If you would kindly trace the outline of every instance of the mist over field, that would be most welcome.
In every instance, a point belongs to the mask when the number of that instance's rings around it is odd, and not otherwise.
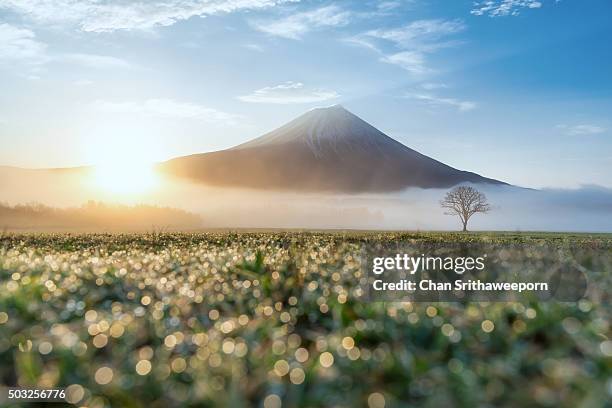
[[[200,216],[201,222],[192,222],[191,228],[280,228],[453,230],[460,228],[457,217],[445,215],[438,203],[448,189],[429,189],[411,188],[398,192],[379,194],[337,194],[279,192],[244,189],[212,187],[169,177],[163,178],[157,187],[146,193],[138,194],[115,194],[98,189],[92,179],[90,170],[26,170],[7,168],[0,171],[0,202],[10,205],[36,203],[58,208],[79,207],[91,200],[111,204],[135,205],[142,204],[180,209]],[[596,186],[586,186],[576,189],[555,189],[533,190],[507,186],[475,186],[486,194],[494,210],[487,214],[477,214],[470,221],[470,230],[522,230],[612,232],[612,190]],[[172,220],[166,217],[152,220],[145,225],[162,227],[172,225]],[[4,218],[0,222],[2,226],[10,228],[12,220]],[[187,224],[182,220],[179,228],[188,228]]]

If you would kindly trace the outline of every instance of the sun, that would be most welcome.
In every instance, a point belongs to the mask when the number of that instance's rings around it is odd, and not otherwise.
[[[161,187],[161,178],[156,169],[156,163],[159,162],[161,148],[156,138],[138,132],[138,128],[129,127],[129,123],[121,122],[120,126],[127,126],[128,130],[122,131],[114,127],[119,125],[113,124],[91,130],[87,138],[84,138],[83,155],[90,164],[92,170],[89,174],[87,182],[95,193],[114,200],[131,199],[140,199],[146,194],[153,193]]]
[[[130,196],[139,195],[153,191],[159,185],[159,177],[156,173],[154,163],[127,161],[121,161],[110,164],[102,164],[94,167],[93,180],[96,188],[108,193],[116,195]]]

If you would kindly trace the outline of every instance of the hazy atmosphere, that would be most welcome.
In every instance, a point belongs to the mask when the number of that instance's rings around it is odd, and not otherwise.
[[[597,0],[587,3],[574,0],[512,1],[291,1],[279,0],[122,3],[113,1],[0,1],[0,201],[8,206],[37,203],[55,207],[79,207],[90,201],[134,205],[166,206],[189,211],[202,218],[198,227],[271,227],[425,229],[454,229],[458,220],[445,215],[438,202],[450,187],[463,183],[482,183],[493,211],[472,218],[474,229],[611,231],[612,189],[612,97],[609,1]],[[0,219],[8,229],[11,219]]]
[[[497,407],[588,408],[610,406],[612,391],[612,0],[0,0],[0,405],[154,408],[206,407],[309,408]]]
[[[89,176],[69,175],[45,172],[25,174],[8,179],[0,177],[4,202],[12,204],[40,202],[57,207],[79,207],[90,200],[131,205],[143,203],[183,209],[200,216],[200,222],[192,223],[187,229],[236,227],[277,228],[330,228],[438,230],[459,229],[457,218],[445,215],[439,203],[446,190],[409,188],[402,192],[349,194],[309,193],[260,191],[249,189],[211,187],[186,181],[161,182],[146,194],[127,195],[121,192],[101,190]],[[547,189],[540,191],[503,187],[490,187],[484,189],[493,207],[489,214],[473,216],[472,229],[523,231],[534,230],[612,232],[612,194],[610,190],[595,186],[588,186],[578,190]],[[167,219],[152,218],[149,223],[139,224],[139,229],[152,229],[175,225]],[[12,225],[9,221],[0,217],[0,229]],[[178,223],[182,229],[188,226],[184,223]],[[40,187],[28,189],[23,185]],[[98,225],[95,229],[105,229]]]

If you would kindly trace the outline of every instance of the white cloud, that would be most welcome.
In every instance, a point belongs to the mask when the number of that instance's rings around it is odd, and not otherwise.
[[[92,68],[133,68],[134,66],[128,62],[122,59],[110,56],[93,54],[71,53],[73,54],[65,54],[58,57],[56,59],[73,63]]]
[[[195,16],[203,17],[209,15],[259,9],[300,0],[158,0],[131,2],[120,0],[110,0],[106,1],[94,0],[0,0],[0,7],[26,16],[40,23],[65,24],[71,24],[86,32],[110,32],[118,30],[145,30],[160,26],[168,26]]]
[[[559,129],[563,130],[566,134],[571,136],[588,135],[600,134],[606,132],[607,129],[597,125],[589,124],[567,125],[564,124],[555,126]]]
[[[439,41],[444,37],[458,33],[466,29],[464,22],[457,20],[451,20],[433,19],[431,20],[418,20],[400,28],[390,29],[382,29],[372,30],[364,33],[363,36],[390,41],[400,48],[407,49],[415,49],[425,51],[432,51],[438,49],[447,43]]]
[[[249,43],[251,44],[245,44],[244,47],[253,51],[259,52],[263,52],[264,50],[264,49],[261,45],[257,44]]]
[[[426,66],[424,53],[417,51],[404,51],[402,52],[381,57],[381,61],[388,63],[397,65],[415,75],[421,75],[430,72],[430,69]]]
[[[419,85],[422,89],[428,90],[432,90],[448,88],[448,87],[446,84],[442,83],[423,83]]]
[[[238,99],[245,102],[258,103],[290,104],[301,103],[310,103],[323,101],[336,98],[340,96],[336,91],[317,88],[308,89],[302,83],[289,81],[279,85],[270,87],[265,87],[255,91],[248,95],[238,97]]]
[[[28,29],[18,27],[5,23],[0,25],[0,64],[5,63],[13,63],[18,62],[33,65],[38,65],[43,64],[48,61],[46,50],[46,44],[38,41],[34,32]]]
[[[14,69],[21,75],[31,79],[39,79],[41,74],[45,69],[46,64],[54,62],[65,62],[93,68],[133,68],[132,64],[122,59],[110,56],[102,55],[79,53],[59,54],[55,55],[49,51],[46,43],[37,40],[36,35],[32,30],[4,23],[0,25],[0,65]]]
[[[220,111],[215,109],[192,103],[186,102],[182,102],[171,99],[149,99],[144,101],[131,101],[115,102],[100,100],[93,102],[91,106],[98,111],[113,113],[137,114],[149,117],[158,117],[174,119],[189,119],[200,120],[211,123],[224,124],[235,124],[241,117],[241,116]]]
[[[409,93],[403,96],[410,99],[417,100],[430,105],[441,106],[448,106],[453,107],[463,112],[472,110],[476,108],[476,103],[471,101],[459,100],[454,98],[450,98],[440,97],[432,94],[418,93]]]
[[[516,16],[520,14],[520,10],[526,8],[533,9],[542,7],[542,2],[535,0],[489,0],[485,1],[479,1],[474,3],[474,7],[471,11],[471,14],[479,16],[488,15],[491,17],[508,16]]]
[[[363,46],[375,51],[381,55],[380,60],[386,63],[395,64],[416,76],[422,75],[434,72],[427,64],[427,55],[442,49],[460,44],[456,41],[450,41],[446,38],[459,33],[466,29],[464,22],[457,20],[432,19],[430,20],[418,20],[399,28],[371,30],[348,39],[348,42]],[[382,51],[390,45],[396,52]]]
[[[356,35],[358,36],[348,37],[341,40],[351,45],[355,45],[363,47],[379,53],[382,53],[378,48],[370,39],[366,38],[365,38],[361,35]]]
[[[343,10],[335,5],[332,5],[305,12],[296,13],[275,21],[262,21],[252,22],[253,27],[262,32],[272,35],[295,40],[299,39],[306,33],[316,28],[329,27],[339,27],[347,25],[349,22],[350,12]]]
[[[402,6],[402,3],[399,1],[382,1],[377,4],[377,10],[381,11],[382,12],[387,12],[398,8]]]

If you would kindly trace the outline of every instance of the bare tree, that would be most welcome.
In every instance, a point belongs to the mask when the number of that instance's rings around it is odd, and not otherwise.
[[[463,225],[463,231],[467,231],[467,224],[470,217],[476,213],[486,213],[490,211],[491,207],[488,203],[485,195],[474,188],[469,186],[458,186],[447,193],[444,199],[440,201],[440,206],[448,210],[444,214],[451,215],[458,215]]]

